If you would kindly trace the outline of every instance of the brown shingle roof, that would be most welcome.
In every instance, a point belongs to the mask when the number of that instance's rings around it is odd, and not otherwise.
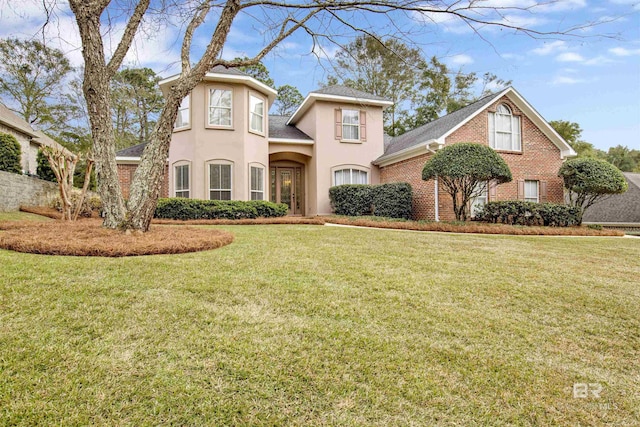
[[[622,194],[614,195],[599,201],[586,210],[583,216],[583,221],[589,223],[640,223],[640,173],[631,173],[625,172],[623,173],[629,186],[627,192]]]

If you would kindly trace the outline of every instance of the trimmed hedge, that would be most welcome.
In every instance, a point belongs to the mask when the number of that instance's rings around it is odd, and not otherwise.
[[[154,214],[154,218],[181,220],[214,219],[242,219],[263,217],[267,218],[274,217],[281,217],[287,215],[288,209],[286,204],[277,204],[266,201],[228,201],[208,200],[177,198],[165,198],[158,200],[157,206]]]
[[[22,174],[21,161],[21,148],[19,143],[15,137],[10,134],[0,133],[0,170],[18,174]]]
[[[512,225],[538,226],[540,225],[562,227],[581,225],[581,209],[566,205],[550,203],[539,203],[520,201],[498,201],[496,202],[490,202],[481,207],[476,214],[475,220],[493,223],[500,223]]]
[[[334,213],[338,215],[357,216],[362,216],[371,215],[392,218],[399,218],[410,219],[412,211],[412,189],[409,183],[390,183],[392,184],[372,185],[342,185],[329,188],[329,196]]]

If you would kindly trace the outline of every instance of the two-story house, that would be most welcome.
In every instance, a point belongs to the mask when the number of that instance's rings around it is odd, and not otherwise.
[[[328,191],[331,186],[350,183],[371,184],[379,183],[379,169],[371,163],[384,152],[383,109],[393,104],[379,97],[341,86],[330,86],[310,93],[291,117],[271,116],[267,113],[277,94],[275,90],[238,70],[215,67],[181,104],[169,151],[167,182],[162,192],[164,196],[219,200],[267,200],[287,204],[291,215],[322,215],[331,213]],[[121,187],[126,198],[133,173],[140,160],[144,143],[118,152],[117,157]],[[160,81],[161,90],[166,91],[177,76]]]
[[[166,181],[161,192],[163,196],[219,200],[267,200],[287,204],[291,215],[323,215],[331,213],[328,193],[331,186],[343,184],[372,184],[392,182],[410,182],[414,190],[413,211],[416,219],[453,219],[450,198],[434,180],[423,182],[421,175],[424,164],[435,151],[446,145],[458,142],[475,142],[492,146],[506,160],[514,176],[514,182],[496,186],[489,183],[486,193],[473,202],[479,204],[491,200],[518,199],[563,202],[562,180],[556,174],[565,158],[575,155],[574,151],[528,103],[512,88],[487,96],[468,106],[395,138],[389,138],[383,132],[383,110],[393,103],[377,96],[341,86],[330,86],[309,93],[297,110],[289,117],[267,115],[268,110],[276,98],[276,91],[239,70],[215,67],[181,104],[170,147]],[[126,198],[130,181],[144,148],[144,143],[118,152],[117,159],[121,184]],[[161,90],[166,91],[177,76],[160,81]]]

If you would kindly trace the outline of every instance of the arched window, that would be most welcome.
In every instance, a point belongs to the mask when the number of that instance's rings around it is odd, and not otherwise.
[[[521,151],[521,143],[520,120],[519,116],[514,116],[508,106],[504,104],[499,104],[495,113],[489,112],[489,142],[491,147],[497,150],[517,151]]]
[[[368,172],[366,171],[353,168],[346,168],[344,169],[334,170],[333,179],[334,177],[334,185],[353,184],[368,184]]]

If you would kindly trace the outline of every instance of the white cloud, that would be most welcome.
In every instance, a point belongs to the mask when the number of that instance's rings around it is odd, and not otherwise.
[[[330,60],[334,59],[336,55],[340,49],[340,47],[336,45],[325,46],[321,46],[321,45],[317,43],[313,45],[311,52],[315,55],[320,59]]]
[[[633,9],[640,10],[640,1],[636,0],[610,0],[611,3],[621,5],[629,5],[633,7]]]
[[[595,66],[600,65],[604,65],[609,64],[617,62],[616,61],[610,58],[600,55],[593,58],[589,59],[584,62],[584,65]]]
[[[473,63],[474,62],[473,58],[468,55],[464,54],[459,54],[450,57],[446,59],[446,62],[451,65],[461,66]]]
[[[584,62],[585,58],[579,54],[571,52],[564,52],[566,53],[559,54],[556,58],[557,61],[562,62]]]
[[[567,76],[556,76],[552,82],[552,84],[557,85],[570,85],[582,83],[586,83],[588,81],[585,79],[578,78]]]
[[[640,55],[640,49],[629,49],[621,47],[614,47],[616,48],[612,48],[608,51],[616,56],[620,56],[624,57],[627,56]]]
[[[546,12],[560,12],[564,11],[577,9],[585,7],[587,4],[586,0],[557,0],[559,1],[541,2],[533,11]]]
[[[558,40],[559,41],[555,41],[543,44],[542,46],[534,49],[531,52],[537,55],[542,55],[542,56],[551,54],[561,50],[566,50],[566,42]]]

